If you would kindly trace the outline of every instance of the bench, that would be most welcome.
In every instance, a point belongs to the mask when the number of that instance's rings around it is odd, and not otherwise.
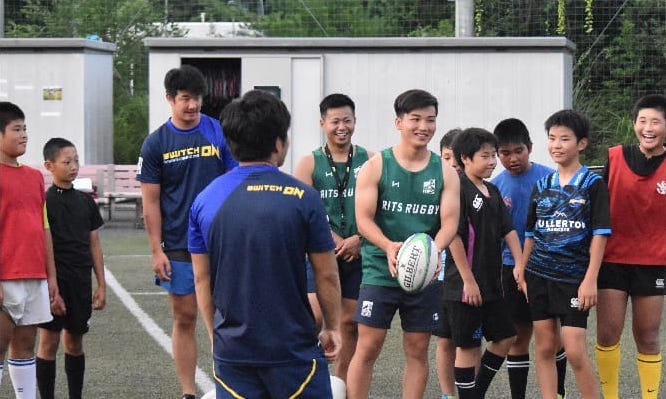
[[[102,198],[106,199],[108,212],[108,220],[111,220],[117,205],[123,203],[130,203],[134,204],[135,216],[135,226],[139,228],[143,227],[143,210],[140,184],[136,179],[137,165],[121,165],[109,164],[105,168],[97,170],[97,182],[98,192]]]

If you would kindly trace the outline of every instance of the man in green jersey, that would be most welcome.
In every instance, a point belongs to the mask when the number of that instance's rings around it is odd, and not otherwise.
[[[460,208],[460,185],[457,172],[426,146],[435,135],[438,104],[436,97],[422,90],[408,90],[397,97],[394,104],[396,116],[395,125],[400,134],[399,143],[375,155],[364,165],[358,176],[356,188],[356,218],[359,231],[365,239],[362,246],[363,276],[355,318],[359,325],[357,347],[349,368],[347,397],[351,399],[368,398],[374,363],[379,355],[394,314],[399,308],[403,335],[403,349],[406,361],[404,369],[402,398],[423,398],[428,374],[428,347],[431,335],[439,323],[438,309],[441,293],[434,284],[415,294],[407,293],[400,288],[396,280],[396,257],[404,239],[414,233],[423,232],[433,236],[439,251],[448,246],[456,233]]]
[[[320,103],[320,125],[325,135],[326,141],[324,145],[314,150],[299,161],[294,173],[295,177],[318,190],[326,208],[333,237],[336,246],[335,251],[338,263],[342,297],[341,332],[342,348],[335,366],[335,375],[346,381],[347,370],[356,345],[357,331],[357,324],[353,319],[356,308],[361,279],[361,263],[360,256],[361,240],[356,226],[354,204],[354,194],[357,175],[362,165],[373,155],[362,147],[352,144],[351,139],[355,129],[355,105],[352,99],[344,94],[335,93],[327,96]],[[308,297],[318,326],[322,319],[321,310],[317,299],[312,270],[308,262]]]

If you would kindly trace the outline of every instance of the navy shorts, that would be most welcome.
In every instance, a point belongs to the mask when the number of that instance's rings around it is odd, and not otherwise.
[[[434,335],[441,338],[451,338],[451,327],[449,321],[446,301],[442,300],[443,280],[435,280],[430,284],[436,287],[440,299],[439,318],[439,322],[436,329],[433,332]]]
[[[39,325],[39,327],[52,331],[60,331],[64,329],[73,334],[82,335],[88,332],[89,328],[89,323],[92,313],[92,280],[91,275],[92,271],[91,267],[59,267],[56,273],[59,293],[65,304],[67,311],[64,316],[53,316],[53,320]]]
[[[360,258],[350,262],[346,262],[338,259],[338,270],[339,274],[342,298],[357,300],[358,296],[362,277],[362,264]],[[306,264],[307,288],[307,293],[315,293],[315,281],[311,263],[308,261]]]
[[[330,376],[327,363],[323,357],[300,365],[290,365],[271,367],[239,366],[216,362],[215,368],[216,394],[216,399],[255,398],[286,398],[297,397],[303,399],[332,399]]]
[[[523,292],[519,291],[513,275],[514,265],[504,265],[502,269],[502,279],[503,295],[509,311],[512,321],[517,324],[531,324],[532,319],[531,318],[530,308]]]
[[[512,321],[510,320],[508,308],[504,300],[500,299],[495,301],[485,302],[479,307],[474,306],[458,301],[446,301],[447,311],[450,326],[456,326],[451,331],[451,337],[456,347],[472,348],[481,346],[481,339],[485,337],[486,341],[495,342],[517,335]]]
[[[441,292],[436,285],[431,284],[419,293],[408,293],[398,287],[388,287],[363,284],[360,289],[357,308],[354,317],[354,321],[367,326],[384,329],[390,329],[391,323],[396,311],[399,309],[402,329],[407,332],[424,332],[431,333],[435,331],[439,324],[439,303]]]
[[[666,267],[661,266],[628,265],[612,263],[603,263],[600,270],[598,278],[598,289],[614,289],[626,292],[629,296],[656,296],[666,294],[665,289]]]
[[[589,311],[583,311],[578,309],[578,292],[579,284],[573,284],[549,280],[526,271],[525,275],[532,319],[534,321],[553,319],[559,319],[562,326],[587,328],[587,320]]]

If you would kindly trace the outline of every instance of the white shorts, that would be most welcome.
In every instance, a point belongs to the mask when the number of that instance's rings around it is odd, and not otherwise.
[[[27,279],[25,280],[8,280],[0,281],[2,286],[4,299],[2,305],[2,311],[6,312],[13,320],[16,326],[23,326],[34,325],[50,321],[52,320],[47,280],[41,279]]]

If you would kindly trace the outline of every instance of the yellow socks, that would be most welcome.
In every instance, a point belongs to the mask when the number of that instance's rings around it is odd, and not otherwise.
[[[662,357],[660,353],[652,355],[639,353],[637,359],[638,373],[641,385],[642,399],[657,399],[659,393],[662,365]]]
[[[597,365],[601,386],[602,393],[604,399],[619,399],[619,372],[621,356],[620,345],[619,343],[609,347],[604,347],[597,344],[595,348]],[[639,366],[639,375],[640,373],[640,364]]]

